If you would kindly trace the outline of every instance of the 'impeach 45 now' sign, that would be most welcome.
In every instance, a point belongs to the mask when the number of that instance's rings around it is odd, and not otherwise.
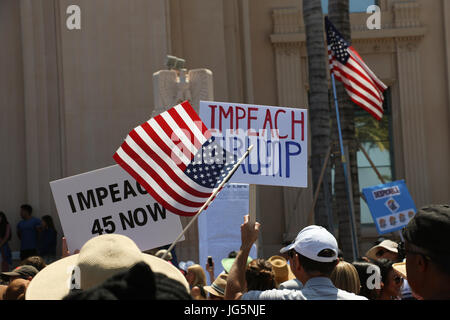
[[[389,183],[366,188],[363,189],[363,193],[365,197],[377,229],[379,234],[383,234],[399,230],[406,226],[410,220],[416,213],[416,208],[407,188],[404,180],[400,180]]]

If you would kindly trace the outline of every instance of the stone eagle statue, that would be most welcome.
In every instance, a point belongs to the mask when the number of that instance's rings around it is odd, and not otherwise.
[[[154,100],[155,104],[152,114],[153,117],[186,100],[190,102],[193,108],[199,113],[199,104],[200,100],[213,101],[213,75],[211,71],[207,69],[195,69],[187,71],[187,69],[182,69],[180,70],[161,70],[153,74],[153,78]]]

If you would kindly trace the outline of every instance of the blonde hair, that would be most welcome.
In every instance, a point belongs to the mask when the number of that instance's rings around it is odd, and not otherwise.
[[[189,271],[192,272],[195,276],[195,278],[192,287],[197,286],[206,286],[206,275],[202,267],[198,264],[195,264],[187,268],[188,273]]]
[[[330,277],[331,280],[336,287],[343,290],[357,294],[359,294],[360,290],[360,281],[358,273],[355,267],[351,264],[347,262],[343,261],[339,261],[339,262],[331,274]]]

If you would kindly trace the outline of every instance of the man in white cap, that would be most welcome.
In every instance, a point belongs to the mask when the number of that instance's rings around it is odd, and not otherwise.
[[[260,226],[259,222],[253,223],[249,222],[248,216],[244,216],[244,222],[241,226],[241,248],[229,273],[225,294],[225,299],[232,300],[238,299],[247,300],[367,300],[367,298],[336,288],[333,284],[329,277],[334,269],[338,262],[338,249],[337,242],[333,235],[324,228],[319,226],[312,225],[307,227],[300,231],[293,243],[280,250],[281,253],[288,253],[291,267],[294,274],[299,281],[304,284],[303,289],[299,290],[291,290],[285,289],[281,290],[251,291],[244,293],[246,288],[245,277],[245,264],[252,245],[257,240]]]

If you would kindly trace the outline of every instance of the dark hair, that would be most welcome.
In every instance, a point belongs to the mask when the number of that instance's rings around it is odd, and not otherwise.
[[[33,210],[31,206],[27,204],[22,204],[20,208],[28,212],[29,214],[30,215],[31,215]]]
[[[373,262],[379,266],[381,274],[381,280],[384,284],[386,286],[389,282],[390,280],[388,276],[390,271],[394,270],[393,269],[392,264],[393,266],[394,262],[390,260],[386,259],[379,259]]]
[[[1,238],[2,240],[6,233],[7,227],[9,223],[6,216],[4,212],[0,211],[0,240]],[[8,241],[11,240],[11,233],[12,235],[11,231],[8,240]]]
[[[315,261],[304,256],[296,252],[299,258],[299,261],[303,268],[307,273],[311,273],[318,272],[328,277],[329,277],[335,268],[339,260],[337,259],[331,262],[321,262]],[[333,251],[328,249],[325,249],[319,252],[318,256],[323,257],[330,257],[336,254]]]
[[[376,266],[376,264],[374,263],[369,262],[365,261],[355,261],[351,264],[354,266],[358,273],[360,281],[361,288],[360,289],[359,295],[363,296],[369,299],[370,300],[376,300],[378,297],[378,293],[375,288],[371,289],[369,289],[367,285],[367,281],[370,276],[372,276],[372,274],[367,272],[368,268],[371,266]]]
[[[272,270],[272,266],[269,262],[264,259],[253,259],[247,267],[245,275],[247,284],[247,291],[256,290],[262,291],[276,288],[275,278]]]
[[[228,258],[236,258],[237,256],[237,252],[236,251],[232,251],[228,254]]]
[[[51,229],[56,230],[54,224],[52,217],[49,215],[44,215],[42,218],[43,221],[45,222],[49,229]]]
[[[20,262],[21,267],[23,265],[30,265],[34,267],[39,271],[40,271],[47,266],[43,258],[39,256],[31,256]]]

